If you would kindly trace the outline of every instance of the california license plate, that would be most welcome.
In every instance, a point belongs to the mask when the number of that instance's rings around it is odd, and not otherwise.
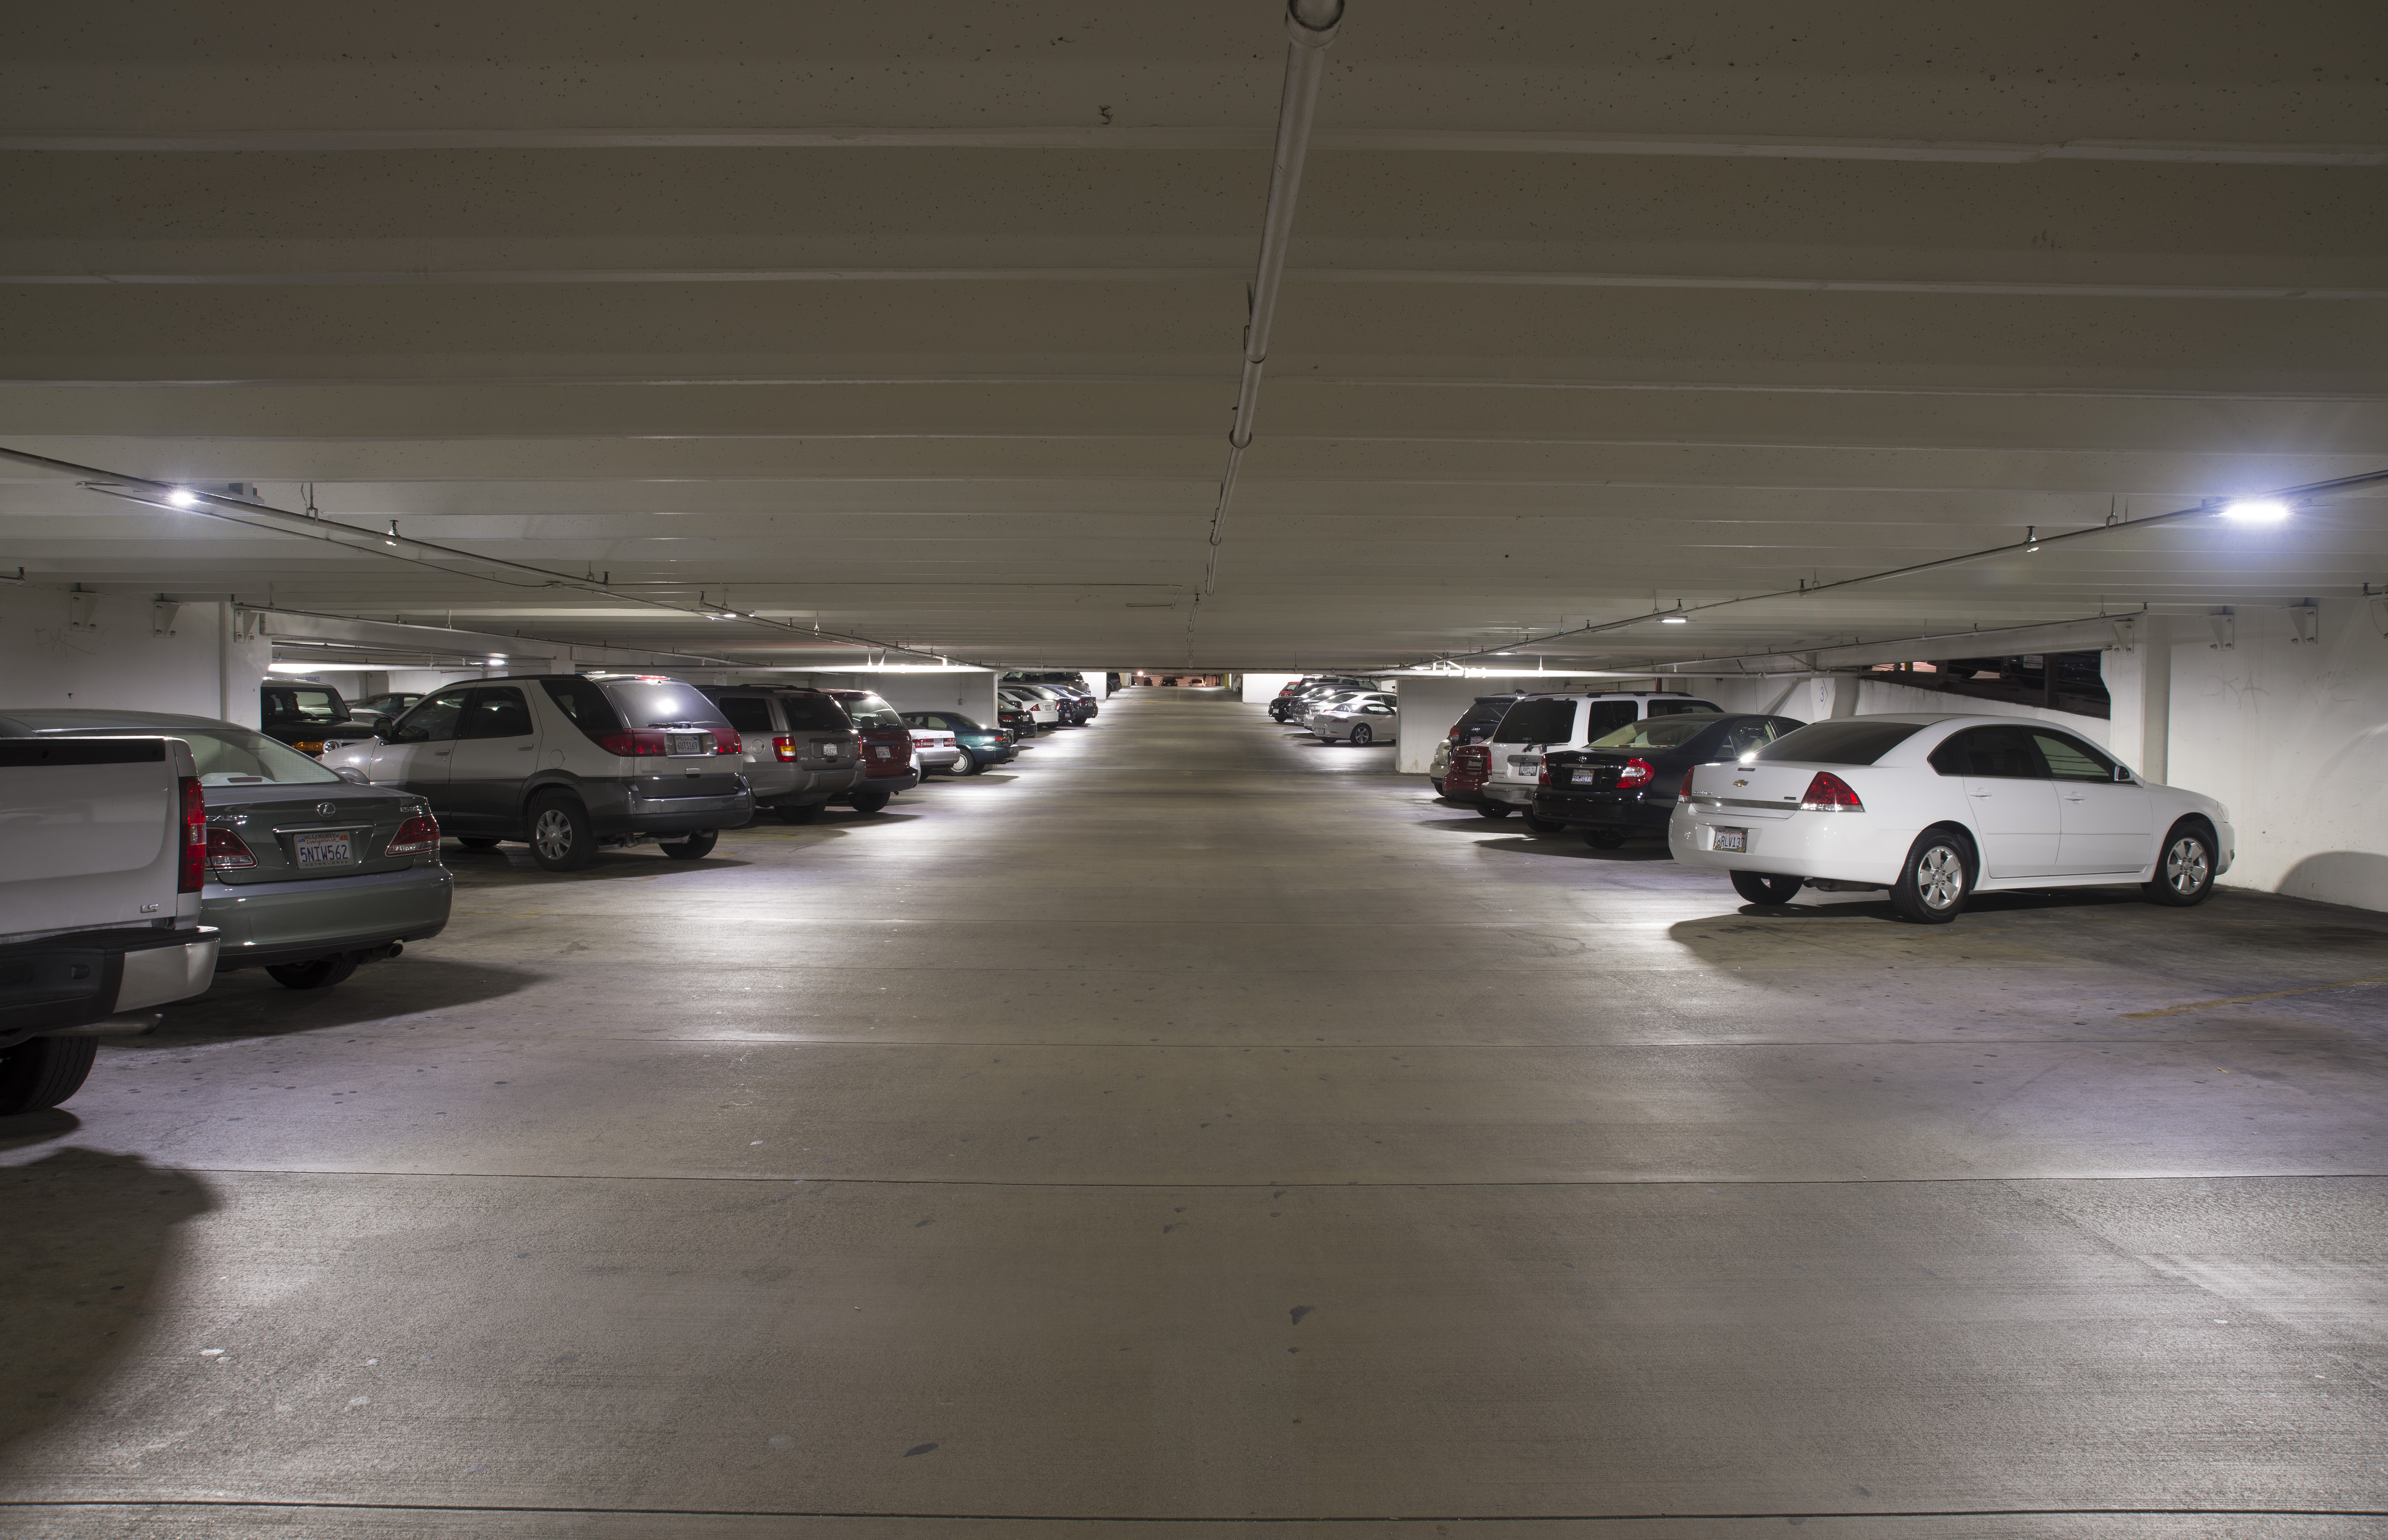
[[[667,738],[667,752],[673,756],[686,756],[705,754],[710,751],[712,744],[711,735],[681,734],[668,734]]]
[[[1712,830],[1712,850],[1716,852],[1746,852],[1747,849],[1747,830],[1743,828],[1716,827]]]
[[[1575,785],[1593,785],[1595,780],[1595,773],[1588,769],[1578,769],[1573,772],[1572,780]]]
[[[343,832],[335,834],[298,834],[294,837],[297,865],[301,868],[349,865],[353,863],[352,835]]]

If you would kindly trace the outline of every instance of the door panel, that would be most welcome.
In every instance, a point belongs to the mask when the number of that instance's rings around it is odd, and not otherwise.
[[[2032,738],[2050,769],[2058,802],[2060,827],[2057,872],[2069,875],[2133,873],[2147,865],[2153,857],[2152,802],[2146,789],[2133,782],[2115,780],[2115,763],[2102,752],[2067,734],[2033,728]]]
[[[2055,788],[2035,746],[2022,726],[1972,728],[1954,736],[1932,754],[1933,768],[1959,778],[1980,846],[1986,877],[2003,878],[2053,875],[2058,869],[2060,819]]]
[[[368,775],[375,784],[391,786],[424,796],[431,804],[436,817],[446,818],[450,764],[457,728],[470,689],[462,687],[440,693],[419,704],[391,728],[397,740],[382,743],[375,751]]]
[[[463,711],[451,762],[447,820],[460,832],[489,834],[510,832],[517,820],[520,788],[537,764],[538,737],[532,712],[518,688],[510,686],[475,687]]]

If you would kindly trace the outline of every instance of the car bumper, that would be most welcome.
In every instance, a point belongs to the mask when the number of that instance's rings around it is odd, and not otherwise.
[[[722,796],[681,798],[630,798],[626,814],[591,820],[599,839],[618,839],[627,835],[659,835],[736,828],[753,821],[754,798],[746,791]]]
[[[122,1013],[145,1009],[204,992],[215,969],[221,935],[211,928],[164,929],[129,928],[67,933],[0,949],[0,1048],[48,1032],[65,1031]]]
[[[222,932],[217,968],[297,962],[438,935],[449,920],[453,878],[444,866],[425,865],[400,871],[354,877],[240,885],[209,884],[201,892],[201,920]]]
[[[1010,741],[988,741],[984,742],[974,742],[964,745],[974,757],[983,764],[999,764],[1013,759],[1018,751]]]
[[[1669,828],[1675,802],[1671,796],[1661,801],[1632,792],[1592,795],[1538,795],[1531,805],[1533,814],[1543,820],[1568,827],[1620,827],[1659,831]]]
[[[908,768],[894,775],[865,776],[854,783],[844,795],[850,796],[874,792],[893,794],[916,788],[920,783],[920,776],[916,771]]]
[[[1534,783],[1514,783],[1493,780],[1484,786],[1480,795],[1482,801],[1504,803],[1523,808],[1530,808],[1534,802],[1540,788]]]
[[[957,747],[936,749],[923,748],[919,751],[919,761],[924,766],[930,768],[949,768],[959,762],[960,750]]]
[[[1680,805],[1667,826],[1670,849],[1677,863],[1685,866],[1824,879],[1886,888],[1893,883],[1919,829],[1886,827],[1868,813],[1800,812],[1779,817],[1754,816],[1745,809]],[[1714,832],[1720,828],[1744,830],[1747,848],[1739,852],[1717,851]]]

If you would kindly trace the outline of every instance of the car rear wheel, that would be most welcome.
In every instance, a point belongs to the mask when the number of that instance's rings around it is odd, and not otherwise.
[[[1353,746],[1365,746],[1373,743],[1373,731],[1367,724],[1356,724],[1351,728],[1350,740]]]
[[[1788,903],[1801,889],[1801,879],[1794,877],[1742,871],[1729,873],[1734,890],[1747,902],[1759,904],[1778,905]],[[1617,837],[1619,845],[1622,843],[1622,835]]]
[[[960,752],[952,769],[956,776],[973,776],[979,774],[984,767],[974,752],[965,748]]]
[[[95,1061],[97,1041],[89,1037],[35,1037],[0,1051],[0,1117],[46,1110],[67,1101],[83,1085]]]
[[[855,793],[851,799],[851,804],[855,811],[866,814],[874,814],[883,810],[892,799],[892,793],[881,791]]]
[[[360,960],[356,954],[345,953],[302,963],[268,966],[265,970],[269,977],[286,988],[297,991],[327,989],[344,981],[355,972]]]
[[[1899,916],[1912,923],[1935,924],[1950,922],[1963,910],[1974,878],[1973,852],[1962,838],[1946,830],[1927,830],[1913,843],[1889,896]]]
[[[1498,819],[1507,817],[1514,810],[1510,805],[1504,803],[1492,802],[1480,804],[1477,810],[1480,816],[1490,819]]]
[[[804,825],[815,821],[825,804],[818,803],[797,805],[782,805],[772,810],[781,821],[793,825]]]
[[[1534,835],[1543,837],[1555,836],[1564,832],[1566,826],[1542,817],[1530,811],[1524,814],[1525,827]]]
[[[465,849],[476,851],[484,851],[496,848],[501,842],[499,839],[487,837],[466,837],[459,836],[459,843]]]
[[[2203,902],[2212,892],[2216,862],[2212,837],[2201,825],[2186,820],[2169,831],[2154,879],[2141,887],[2148,901],[2167,906],[2188,907]]]
[[[1430,784],[1437,796],[1442,796],[1444,790],[1443,782],[1440,779],[1430,778]]]
[[[711,852],[718,841],[718,830],[704,830],[695,832],[680,840],[660,843],[660,848],[668,858],[682,861],[694,861],[702,858]]]
[[[574,871],[587,866],[595,855],[593,833],[587,813],[577,800],[560,796],[548,796],[534,802],[530,809],[531,846],[535,860],[543,869],[553,872]]]
[[[1620,848],[1625,843],[1626,838],[1624,831],[1607,828],[1589,827],[1583,830],[1583,838],[1587,844],[1596,849],[1612,850]],[[1736,879],[1743,875],[1736,873]]]

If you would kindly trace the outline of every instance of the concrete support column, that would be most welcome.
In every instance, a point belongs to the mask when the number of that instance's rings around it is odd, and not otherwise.
[[[2168,777],[2172,645],[2170,623],[2166,617],[2143,616],[2135,623],[2128,650],[2110,650],[2101,654],[2101,670],[2110,696],[2109,747],[2118,759],[2150,781],[2166,782]]]
[[[1861,680],[1854,675],[1840,675],[1822,683],[1830,693],[1830,716],[1834,719],[1843,719],[1857,716]]]

